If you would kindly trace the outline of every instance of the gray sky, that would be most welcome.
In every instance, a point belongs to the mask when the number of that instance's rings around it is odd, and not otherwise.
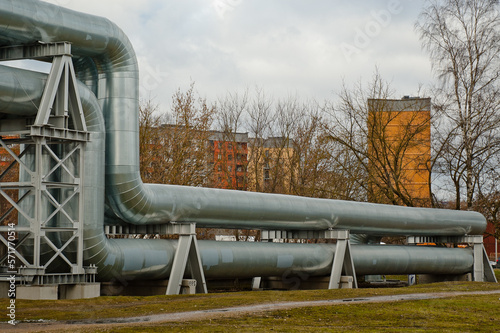
[[[193,80],[198,92],[210,100],[257,86],[263,89],[266,95],[280,98],[292,95],[304,99],[334,99],[344,79],[348,86],[362,80],[369,81],[377,66],[382,75],[398,93],[395,97],[416,94],[420,84],[428,84],[432,79],[429,58],[421,49],[418,37],[413,27],[424,1],[396,0],[353,0],[349,1],[327,0],[306,1],[302,0],[185,0],[50,0],[49,2],[68,8],[109,18],[124,30],[134,45],[140,64],[142,98],[150,96],[165,110],[169,107],[172,94],[179,88],[186,89]]]

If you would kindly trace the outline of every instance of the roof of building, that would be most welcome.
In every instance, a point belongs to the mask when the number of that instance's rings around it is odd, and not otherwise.
[[[426,111],[430,111],[431,105],[431,98],[427,98],[413,97],[406,96],[401,99],[368,99],[368,105],[369,111]]]

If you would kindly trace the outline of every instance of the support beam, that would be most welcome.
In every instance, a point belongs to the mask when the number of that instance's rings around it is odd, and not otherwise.
[[[342,274],[343,272],[344,276],[352,277],[352,284],[354,288],[358,287],[352,255],[349,237],[349,230],[331,230],[332,234],[331,237],[337,239],[336,249],[332,265],[331,275],[330,276],[329,289],[339,289],[341,286],[341,282]]]
[[[498,282],[492,267],[489,262],[489,258],[488,257],[482,241],[479,247],[481,252],[483,252],[479,255],[482,257],[482,263],[478,263],[482,265],[482,279],[481,281],[489,282],[493,282],[497,283]],[[475,278],[474,281],[476,281]]]
[[[82,107],[77,87],[76,77],[71,58],[71,56],[65,55],[55,56],[41,100],[39,110],[35,119],[34,126],[40,127],[49,124],[53,125],[57,128],[67,128],[66,123],[69,117],[72,120],[74,129],[78,131],[86,132],[87,130]],[[48,120],[52,117],[52,121]]]
[[[192,279],[196,280],[196,293],[207,293],[207,288],[201,260],[200,252],[197,243],[195,227],[195,223],[186,223],[184,224],[180,224],[181,230],[179,233],[179,239],[167,287],[166,294],[169,295],[175,295],[181,292],[183,277],[187,268],[189,264]]]
[[[59,42],[55,43],[42,43],[31,45],[0,47],[0,60],[34,59],[44,61],[52,62],[51,68],[44,91],[42,95],[41,101],[34,125],[38,127],[47,125],[51,125],[60,128],[67,128],[68,117],[73,123],[73,129],[79,131],[86,132],[87,130],[80,98],[77,86],[77,81],[72,61],[71,44],[67,42]]]
[[[58,56],[67,55],[71,56],[71,43],[67,42],[57,42],[55,43],[42,43],[31,45],[8,46],[4,47],[0,47],[0,60],[4,61],[13,60],[33,59],[38,60],[44,61],[51,62],[54,56]]]

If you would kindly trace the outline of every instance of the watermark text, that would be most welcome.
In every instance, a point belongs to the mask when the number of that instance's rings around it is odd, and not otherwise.
[[[16,231],[14,223],[9,223],[8,226],[7,237],[8,247],[7,260],[8,272],[10,275],[8,279],[9,285],[8,292],[9,304],[7,307],[7,316],[10,320],[9,319],[8,324],[15,325],[16,323],[15,319],[16,317],[16,262],[15,249]]]

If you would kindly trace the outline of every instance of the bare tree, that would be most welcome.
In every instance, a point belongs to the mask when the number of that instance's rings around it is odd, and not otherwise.
[[[276,120],[276,115],[273,106],[273,100],[265,95],[262,89],[256,88],[255,95],[247,109],[247,126],[251,139],[249,143],[248,156],[248,167],[247,171],[249,188],[250,191],[265,192],[263,169],[265,166],[266,151],[265,153],[266,138],[270,137],[274,125]]]
[[[467,209],[472,208],[475,196],[481,181],[481,170],[486,161],[497,154],[500,147],[499,127],[500,115],[497,111],[500,103],[498,81],[500,74],[499,68],[500,62],[500,18],[498,14],[499,2],[495,0],[434,0],[429,2],[421,14],[416,26],[424,46],[430,55],[434,70],[440,80],[440,84],[433,89],[436,93],[435,104],[436,116],[441,119],[435,121],[440,124],[435,136],[438,171],[450,178],[455,194],[455,208],[460,209],[464,193]]]
[[[218,158],[216,159],[217,175],[222,178],[215,186],[231,189],[236,189],[243,190],[247,188],[247,180],[245,177],[247,167],[248,133],[240,133],[244,122],[244,117],[248,103],[248,91],[244,91],[242,95],[235,93],[228,93],[224,98],[220,98],[218,102],[215,124],[216,133],[214,133],[214,138],[218,145],[217,150],[218,154]]]
[[[484,164],[481,169],[480,181],[478,183],[478,191],[473,204],[473,209],[482,213],[486,218],[490,226],[486,231],[486,235],[500,240],[500,156],[497,155],[492,158],[487,160],[487,163]]]
[[[264,155],[262,159],[264,175],[264,185],[263,189],[265,192],[291,194],[294,192],[293,187],[297,177],[299,164],[297,162],[297,140],[296,131],[298,123],[302,120],[305,115],[304,110],[298,101],[296,97],[290,97],[277,101],[273,106],[275,120],[270,130],[270,134],[263,142],[263,148]]]
[[[208,142],[215,107],[208,104],[205,99],[197,97],[194,91],[194,84],[185,92],[179,90],[174,94],[171,112],[167,114],[158,114],[156,106],[149,100],[141,105],[140,116],[140,145],[141,151],[140,156],[142,177],[146,182],[185,185],[196,186],[207,186],[211,169],[211,160]]]
[[[150,98],[149,100],[142,101],[139,110],[139,125],[140,129],[139,134],[140,164],[141,176],[144,181],[150,183],[160,182],[160,177],[156,169],[156,160],[160,159],[155,149],[151,149],[151,147],[163,148],[162,143],[161,133],[162,115],[158,113],[158,108]]]
[[[262,90],[257,90],[256,95],[251,101],[250,106],[247,110],[251,133],[254,137],[249,150],[249,161],[248,174],[250,189],[254,191],[300,195],[312,197],[353,199],[352,193],[358,193],[344,177],[336,166],[331,153],[332,142],[326,139],[325,129],[327,124],[321,107],[314,101],[300,102],[297,97],[291,96],[275,101],[266,97]]]
[[[336,194],[335,198],[346,200],[361,201],[366,201],[367,199],[363,180],[367,179],[366,169],[363,168],[363,164],[359,162],[356,154],[346,146],[330,139],[329,134],[327,134],[325,138],[329,155],[329,165],[330,169],[335,170],[335,180],[331,182],[335,187]]]
[[[323,139],[323,130],[324,120],[321,114],[320,108],[313,102],[306,104],[300,104],[295,100],[283,110],[290,113],[289,117],[283,116],[279,118],[286,119],[281,125],[283,135],[287,135],[289,139],[293,142],[293,147],[290,168],[293,172],[290,179],[291,187],[290,191],[292,194],[313,197],[330,197],[331,190],[334,189],[336,184],[328,181],[328,161],[329,155],[325,147]]]

